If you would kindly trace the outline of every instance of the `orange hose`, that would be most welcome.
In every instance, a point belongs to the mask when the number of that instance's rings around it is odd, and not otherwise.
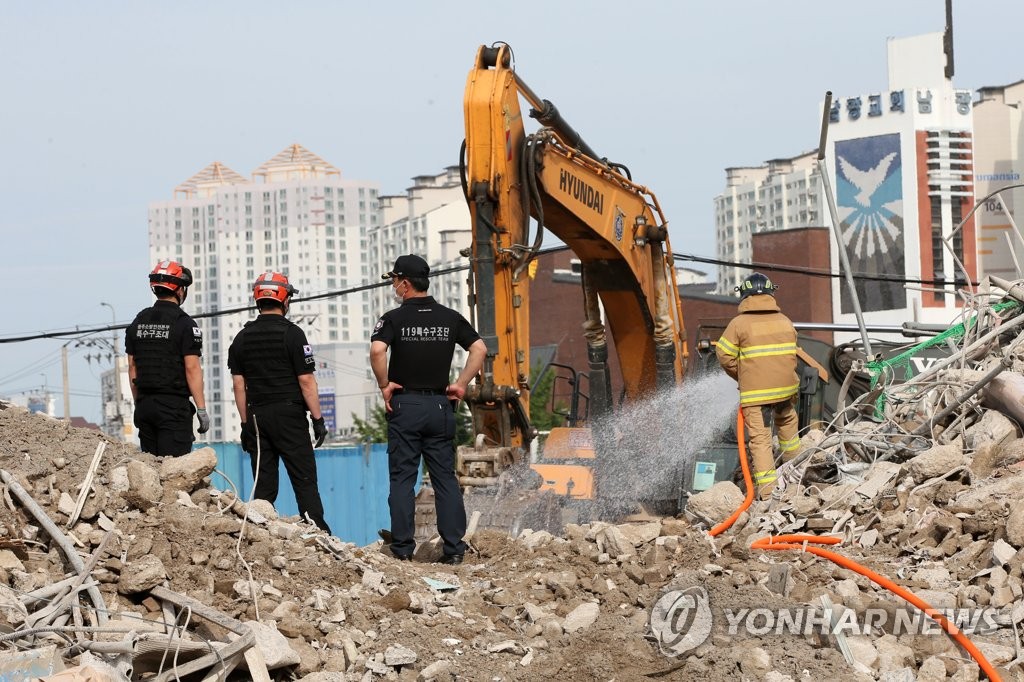
[[[736,429],[739,458],[746,486],[746,497],[740,507],[736,509],[730,517],[712,528],[709,532],[712,537],[716,536],[730,528],[744,511],[752,504],[754,497],[754,488],[747,458],[744,436],[744,422],[741,408],[738,408],[737,415]]]
[[[835,537],[820,537],[809,535],[782,535],[773,537],[762,538],[752,543],[751,548],[767,550],[791,550],[806,551],[830,560],[839,565],[862,575],[912,604],[938,623],[950,636],[968,652],[988,678],[994,682],[999,682],[1000,678],[995,669],[976,646],[952,623],[923,600],[899,585],[844,556],[805,543],[830,544],[838,544],[841,540]]]
[[[759,539],[750,545],[752,549],[806,551],[830,560],[841,566],[864,576],[910,603],[934,620],[961,646],[966,650],[977,663],[988,679],[994,682],[1002,682],[995,669],[976,646],[952,623],[923,600],[901,586],[842,555],[808,544],[812,543],[832,545],[841,543],[840,538],[826,536],[822,537],[807,535],[783,535]],[[754,488],[748,462],[744,439],[744,422],[741,407],[737,413],[737,440],[740,463],[746,486],[746,496],[743,503],[729,518],[712,528],[709,532],[713,538],[731,527],[743,512],[752,504],[754,497]]]

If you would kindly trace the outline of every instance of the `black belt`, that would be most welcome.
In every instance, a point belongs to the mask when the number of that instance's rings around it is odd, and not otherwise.
[[[278,405],[295,405],[305,407],[305,400],[289,399],[269,399],[262,401],[248,403],[252,407],[264,407]]]
[[[404,388],[400,392],[406,393],[426,395],[446,395],[446,390],[430,389]]]

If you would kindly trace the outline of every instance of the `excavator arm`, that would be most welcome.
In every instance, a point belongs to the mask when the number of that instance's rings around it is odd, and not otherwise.
[[[532,250],[526,244],[530,223],[519,170],[524,133],[513,71],[493,68],[497,59],[508,59],[506,52],[484,47],[478,51],[475,65],[468,78],[465,97],[466,131],[465,189],[472,219],[472,293],[477,328],[488,349],[481,377],[464,396],[471,412],[477,443],[474,452],[461,452],[459,471],[463,484],[486,485],[495,484],[497,473],[521,458],[536,433],[529,421],[529,280],[524,272]]]
[[[563,241],[581,260],[591,394],[591,419],[595,422],[608,415],[613,404],[607,366],[609,333],[614,341],[627,401],[634,401],[682,381],[688,352],[666,222],[656,197],[647,188],[632,181],[624,167],[602,160],[565,121],[552,103],[537,96],[513,70],[509,45],[479,48],[465,91],[466,157],[464,161],[465,185],[472,221],[472,285],[477,327],[489,350],[481,377],[467,398],[477,436],[477,447],[461,449],[458,466],[462,485],[491,485],[504,468],[521,459],[535,433],[529,421],[529,266],[540,250],[545,229]],[[529,115],[542,126],[534,133],[526,134],[520,100],[530,105]],[[537,225],[531,238],[531,217]]]

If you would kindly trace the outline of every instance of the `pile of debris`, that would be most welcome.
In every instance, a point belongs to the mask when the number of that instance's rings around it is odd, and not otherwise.
[[[59,679],[174,679],[192,674],[249,679],[352,680],[637,679],[670,672],[681,664],[665,655],[648,636],[649,611],[670,581],[684,575],[703,582],[716,598],[766,603],[762,584],[770,567],[749,557],[723,553],[684,520],[670,519],[615,525],[569,526],[565,538],[527,530],[516,540],[492,533],[477,532],[467,564],[454,568],[423,562],[397,562],[377,545],[361,548],[341,542],[296,519],[278,519],[269,504],[243,502],[206,484],[216,462],[212,449],[200,449],[185,457],[161,461],[95,434],[67,427],[61,422],[12,408],[0,411],[3,439],[0,463],[5,489],[0,556],[0,671],[67,669]],[[721,647],[729,641],[717,634],[685,661],[685,670],[706,679],[732,679],[740,671],[753,678],[780,670],[775,679],[798,678],[805,669],[822,676],[840,674],[846,667],[838,651],[809,640],[771,655],[759,647]],[[832,569],[822,564],[808,568],[808,578],[819,586],[831,581]]]
[[[962,351],[911,381],[853,401],[843,413],[846,423],[804,436],[805,455],[781,471],[786,483],[769,502],[756,502],[721,536],[707,533],[743,503],[743,492],[727,481],[691,498],[684,516],[568,526],[563,536],[528,529],[515,538],[484,531],[473,533],[465,565],[452,567],[430,563],[430,545],[420,546],[419,561],[397,562],[379,545],[355,547],[294,518],[279,518],[269,503],[247,502],[208,484],[217,462],[212,449],[200,449],[185,457],[161,461],[126,445],[8,405],[0,405],[0,679],[16,673],[53,680],[486,680],[815,679],[973,681],[984,675],[1024,680],[1020,630],[1024,617],[1024,504],[1024,445],[1015,411],[1024,399],[1024,359],[1012,334],[1015,319],[994,315],[962,341]],[[948,610],[976,653],[957,642],[870,576],[887,578],[936,609]],[[795,534],[836,537],[843,566],[808,550],[762,551],[765,537]],[[959,612],[982,616],[975,621],[961,619]]]

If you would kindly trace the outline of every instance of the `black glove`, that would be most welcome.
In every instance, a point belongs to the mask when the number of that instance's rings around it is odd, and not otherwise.
[[[324,419],[325,418],[321,417],[316,419],[312,419],[312,423],[315,440],[315,444],[314,447],[318,447],[322,445],[328,433]]]
[[[250,454],[257,454],[258,439],[256,434],[250,423],[242,422],[240,423],[241,429],[240,438],[243,451],[244,451]]]

